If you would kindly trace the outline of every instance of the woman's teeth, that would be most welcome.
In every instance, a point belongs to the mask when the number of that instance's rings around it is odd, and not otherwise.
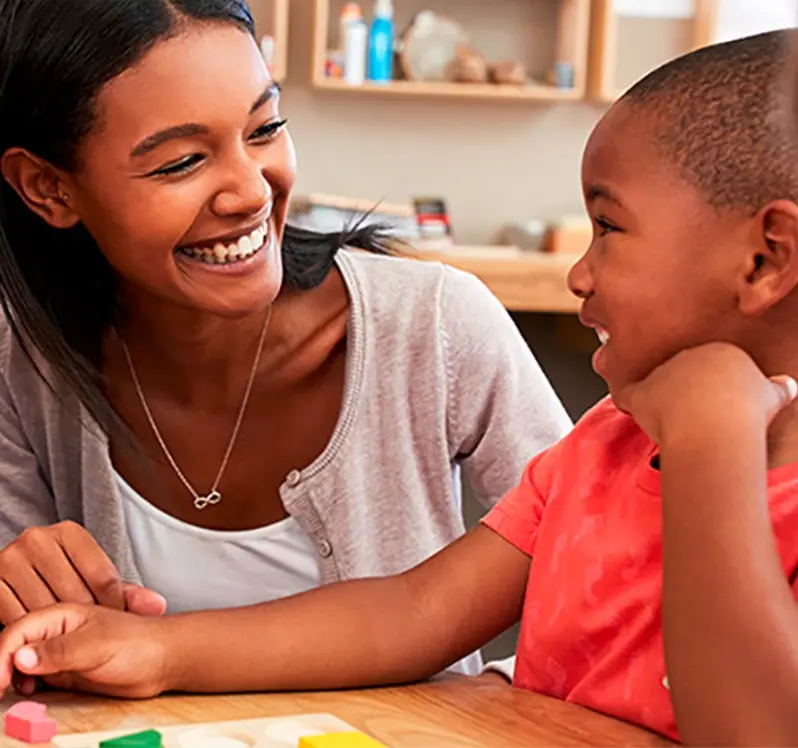
[[[605,344],[609,341],[610,337],[609,333],[605,330],[597,328],[596,333],[601,344]]]
[[[188,247],[178,249],[179,252],[193,258],[198,259],[209,264],[227,264],[246,259],[262,248],[268,236],[268,231],[265,226],[260,227],[249,234],[240,238],[235,242],[224,244],[219,242],[211,248],[194,248]]]

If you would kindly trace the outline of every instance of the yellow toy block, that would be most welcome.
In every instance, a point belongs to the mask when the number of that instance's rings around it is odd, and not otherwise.
[[[345,732],[329,733],[321,735],[309,736],[300,738],[297,748],[387,748],[385,745],[365,734],[361,732],[353,731]]]

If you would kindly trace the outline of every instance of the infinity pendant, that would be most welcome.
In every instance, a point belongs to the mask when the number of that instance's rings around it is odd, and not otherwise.
[[[209,506],[218,504],[221,500],[222,496],[217,490],[213,490],[208,495],[195,497],[194,505],[197,510],[202,510]]]

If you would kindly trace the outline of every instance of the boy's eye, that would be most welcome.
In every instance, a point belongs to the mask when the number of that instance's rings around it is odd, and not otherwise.
[[[287,123],[287,119],[285,119],[266,123],[253,132],[249,140],[260,141],[268,141],[274,138],[280,133]]]
[[[601,237],[605,236],[610,233],[619,230],[618,227],[608,221],[602,217],[597,217],[593,219],[595,223],[599,229],[599,236]]]

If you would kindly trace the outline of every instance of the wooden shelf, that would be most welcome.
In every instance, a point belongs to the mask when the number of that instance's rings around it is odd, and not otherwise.
[[[256,24],[256,31],[259,41],[265,35],[273,36],[274,42],[274,57],[272,65],[272,74],[275,81],[282,82],[287,77],[288,57],[289,10],[290,0],[250,0],[249,4]]]
[[[618,67],[619,35],[618,17],[614,11],[614,0],[592,0],[590,38],[591,36],[588,83],[587,90],[590,98],[597,101],[611,103],[620,96],[624,87],[617,84],[616,75]],[[653,65],[647,64],[639,71],[642,76],[667,59],[710,44],[714,40],[717,20],[717,0],[693,0],[694,10],[692,19],[686,19],[689,25],[686,42],[683,49],[667,50],[664,58]],[[667,35],[661,31],[652,37],[652,43],[662,44]],[[648,19],[659,24],[670,19],[655,19]]]
[[[368,82],[358,85],[351,85],[340,79],[322,78],[314,81],[313,86],[318,90],[389,96],[479,99],[497,99],[521,101],[569,101],[581,99],[584,94],[574,89],[561,89],[545,86],[516,86],[488,84],[446,83],[396,81],[386,84]]]
[[[503,247],[497,247],[497,257],[491,257],[489,248],[484,251],[433,250],[413,251],[409,256],[424,261],[438,261],[473,274],[482,280],[508,310],[512,312],[558,313],[576,314],[580,307],[580,301],[567,289],[567,274],[580,255],[513,252]]]
[[[524,86],[395,80],[388,83],[375,83],[367,81],[359,85],[351,85],[341,79],[325,76],[325,65],[330,45],[331,16],[335,20],[330,0],[315,0],[314,11],[313,52],[311,85],[316,89],[325,92],[413,98],[426,98],[548,102],[583,100],[587,87],[587,59],[590,24],[590,0],[557,0],[559,23],[568,25],[572,31],[563,42],[574,65],[574,87],[567,89],[542,84],[529,84]],[[466,13],[472,4],[459,1],[455,3],[448,2],[451,17],[457,18]],[[408,19],[400,16],[395,25],[397,37],[401,34]],[[408,12],[402,0],[395,0],[397,13]],[[551,0],[533,0],[545,7],[551,7]],[[360,3],[368,11],[369,3]],[[437,5],[433,2],[432,9],[437,11]]]

